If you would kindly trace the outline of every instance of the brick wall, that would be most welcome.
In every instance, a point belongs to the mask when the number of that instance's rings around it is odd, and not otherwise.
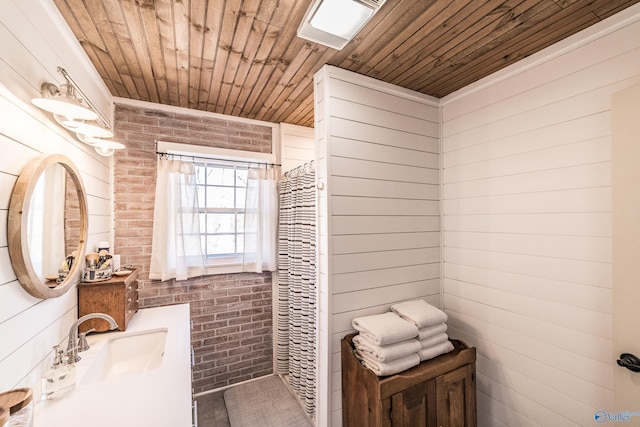
[[[152,238],[153,209],[156,175],[156,140],[202,145],[267,153],[271,152],[271,127],[239,123],[212,117],[176,113],[121,104],[116,104],[114,129],[117,139],[126,145],[127,149],[117,152],[114,159],[115,227],[114,253],[120,254],[122,265],[131,264],[139,269],[140,307],[144,308],[190,302],[193,325],[191,340],[195,351],[194,388],[196,393],[209,390],[272,373],[272,285],[271,274],[253,274],[249,273],[205,276],[183,281],[153,281],[148,279]]]

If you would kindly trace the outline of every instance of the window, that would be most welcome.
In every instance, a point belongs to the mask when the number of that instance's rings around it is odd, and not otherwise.
[[[200,215],[200,227],[203,250],[209,266],[217,267],[222,266],[241,265],[243,256],[244,244],[245,199],[247,187],[247,178],[248,170],[246,166],[213,162],[201,162],[196,164],[196,180],[198,200]]]
[[[193,228],[182,236],[190,237],[197,249],[201,248],[206,265],[206,274],[224,274],[228,273],[274,271],[276,267],[278,202],[277,183],[280,173],[279,165],[273,165],[277,157],[270,153],[261,153],[186,144],[158,141],[157,146],[158,153],[176,157],[190,164],[190,188],[193,195],[190,206],[194,207],[196,197],[198,206],[191,212],[196,212],[197,222],[192,220]],[[164,253],[170,250],[182,249],[179,243],[171,242],[163,247],[159,245],[156,253],[162,254],[157,257],[158,277],[160,281],[169,262],[164,262]],[[169,235],[166,225],[160,221],[154,221],[154,243],[157,229],[158,242],[165,243],[160,237]],[[174,216],[183,208],[167,203],[159,208],[156,205],[156,212],[165,212]],[[163,184],[168,195],[169,202],[175,203],[175,195],[167,184]]]

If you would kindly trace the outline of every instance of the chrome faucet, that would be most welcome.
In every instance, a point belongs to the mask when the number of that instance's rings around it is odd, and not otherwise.
[[[78,328],[80,324],[89,319],[99,318],[109,322],[110,330],[115,330],[118,326],[115,320],[109,315],[101,313],[92,313],[83,316],[75,321],[71,326],[68,338],[67,351],[69,363],[75,363],[82,359],[78,354]],[[83,350],[89,347],[87,345]]]

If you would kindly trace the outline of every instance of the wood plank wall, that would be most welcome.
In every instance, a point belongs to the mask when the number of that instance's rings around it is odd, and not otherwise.
[[[633,7],[612,18],[461,91],[443,99],[443,284],[444,306],[449,316],[450,333],[477,347],[478,422],[479,426],[592,425],[596,411],[613,408],[613,369],[617,369],[612,349],[611,188],[611,94],[640,81],[640,8]]]
[[[325,187],[319,194],[318,228],[320,291],[319,395],[318,425],[341,426],[341,394],[340,339],[352,330],[351,321],[355,317],[386,312],[392,303],[410,298],[424,298],[435,305],[440,306],[439,110],[437,100],[330,66],[326,66],[315,76],[317,180]]]
[[[69,35],[58,28],[56,22],[63,22],[55,7],[47,8],[33,2],[3,1],[0,7],[0,111],[0,144],[3,153],[0,157],[0,343],[0,392],[17,387],[32,387],[37,400],[40,393],[40,377],[46,365],[51,363],[52,345],[63,343],[71,324],[77,317],[77,300],[75,287],[59,298],[41,300],[30,296],[20,285],[11,266],[7,245],[7,217],[9,202],[14,184],[24,166],[42,153],[60,153],[70,158],[78,167],[87,193],[89,217],[88,247],[94,247],[98,241],[110,241],[112,225],[110,193],[111,177],[110,159],[99,156],[94,150],[77,140],[68,132],[56,124],[51,115],[36,108],[30,103],[30,99],[39,95],[41,83],[45,81],[61,83],[62,78],[56,71],[56,66],[63,66],[91,96],[96,105],[109,105],[110,97],[107,90],[93,90],[101,87],[99,76],[92,80],[89,63],[73,52],[82,52],[80,46],[69,45]]]

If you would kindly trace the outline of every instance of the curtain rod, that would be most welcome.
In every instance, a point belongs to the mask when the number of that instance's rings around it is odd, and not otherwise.
[[[293,177],[305,174],[311,172],[313,169],[315,172],[315,162],[316,161],[312,160],[302,165],[296,167],[284,173],[284,176],[287,178]]]
[[[156,151],[156,154],[161,156],[176,156],[182,159],[191,159],[194,161],[197,159],[201,160],[216,161],[235,163],[239,163],[246,164],[250,166],[255,164],[256,165],[261,165],[273,167],[277,167],[281,166],[281,164],[261,162],[257,161],[237,160],[202,156],[172,153],[168,153],[164,152]]]

